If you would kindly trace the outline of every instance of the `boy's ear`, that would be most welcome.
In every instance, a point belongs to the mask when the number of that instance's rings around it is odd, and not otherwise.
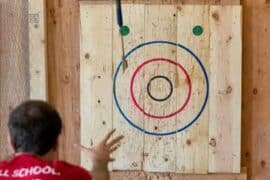
[[[9,133],[7,139],[8,143],[8,147],[10,154],[14,154],[15,152],[15,150],[12,144],[10,135]]]
[[[52,151],[57,151],[57,149],[59,145],[59,137],[58,137],[55,144],[52,148]]]

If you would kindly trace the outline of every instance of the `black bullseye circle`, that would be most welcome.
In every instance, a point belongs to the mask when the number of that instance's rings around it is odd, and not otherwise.
[[[168,77],[160,75],[156,76],[153,76],[155,77],[151,78],[147,85],[147,92],[151,99],[152,99],[159,102],[165,101],[170,98],[173,92],[173,85],[171,81]],[[155,80],[157,79],[164,79],[169,84],[170,88],[169,94],[163,98],[158,98],[153,96],[151,92],[151,83]]]

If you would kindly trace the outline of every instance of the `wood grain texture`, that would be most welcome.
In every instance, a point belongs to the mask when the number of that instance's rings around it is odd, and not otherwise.
[[[29,14],[28,18],[29,28],[29,52],[30,86],[30,98],[33,99],[47,100],[48,93],[47,86],[47,69],[46,36],[46,9],[44,0],[28,0],[28,10]]]
[[[148,172],[175,172],[176,162],[176,135],[166,136],[156,136],[145,134],[144,137],[144,155],[143,169]],[[177,41],[177,25],[176,6],[172,5],[145,5],[145,42],[156,40],[167,40],[173,42]],[[144,111],[154,115],[165,116],[175,111],[176,104],[175,93],[167,100],[159,102],[151,99],[146,91],[146,86],[153,77],[162,75],[168,78],[173,82],[176,78],[176,70],[175,66],[169,63],[159,61],[147,65],[143,68],[140,76],[143,76],[143,92],[145,93],[144,100],[142,102]],[[144,115],[144,128],[150,132],[159,133],[164,133],[174,131],[176,123],[175,117],[166,118],[164,119],[154,118]],[[143,61],[149,60],[153,58],[166,58],[174,60],[176,59],[176,47],[167,45],[154,45],[152,46],[144,47],[145,54],[143,58]],[[150,93],[160,98],[166,97],[166,91],[169,91],[166,83],[157,80],[156,84],[151,85]]]
[[[266,0],[242,0],[244,7],[244,61],[243,70],[244,74],[243,79],[243,136],[242,146],[243,150],[242,157],[242,166],[249,165],[248,172],[251,172],[248,179],[255,180],[264,180],[270,178],[268,152],[269,142],[267,138],[269,129],[268,120],[269,119],[268,108],[270,103],[268,93],[269,85],[261,80],[269,77],[268,65],[269,53],[269,28],[265,28],[269,26],[268,17],[270,11]],[[11,81],[15,79],[12,72],[8,73],[7,67],[11,67],[11,65],[6,66],[7,62],[3,62],[1,57],[11,57],[16,56],[11,49],[14,49],[15,44],[6,47],[6,42],[12,43],[7,40],[15,34],[10,32],[16,31],[16,34],[20,34],[21,32],[3,25],[8,24],[12,28],[18,19],[25,19],[22,15],[9,17],[8,19],[2,17],[7,17],[6,12],[20,13],[20,5],[19,1],[0,0],[0,8],[1,16],[0,23],[1,63],[0,87],[1,89],[0,103],[5,104],[1,106],[1,147],[1,157],[5,156],[6,152],[5,134],[6,130],[5,122],[8,112],[7,104],[16,104],[18,96],[15,97],[13,92],[16,92],[13,85],[5,86],[9,83],[9,76]],[[62,28],[62,31],[56,31],[48,32],[48,34],[54,33],[54,36],[63,36],[56,39],[61,39],[65,35],[78,37],[68,41],[69,46],[79,46],[79,36],[75,31],[71,31],[70,28]],[[78,11],[77,0],[68,1],[69,4],[62,6],[63,11]],[[59,51],[55,50],[63,49],[61,42],[57,43],[56,49],[52,37],[48,45],[51,56]],[[78,58],[69,58],[68,62],[74,61],[79,62],[79,57],[78,48],[69,48],[69,54],[78,54],[73,56]],[[55,92],[51,97],[57,96],[53,102],[55,104],[62,104],[64,98],[61,94],[58,96]],[[65,27],[77,28],[74,26],[68,26],[67,22],[70,16],[66,16],[66,20],[60,20],[57,15],[57,22]],[[133,180],[138,174],[125,172],[121,173],[117,176],[128,177]],[[79,71],[75,71],[71,77],[71,81],[79,83]],[[73,162],[78,161],[78,151],[73,151],[73,153],[68,159]],[[54,8],[58,9],[59,4],[57,0],[49,0],[52,5],[50,9]],[[61,110],[65,117],[74,116],[74,111],[65,111]],[[73,118],[69,118],[64,124],[74,124]],[[229,177],[228,180],[233,176],[226,175],[223,177],[218,176],[217,180],[223,179]],[[73,98],[73,103],[79,105],[79,98]],[[65,132],[72,135],[75,131],[71,130]],[[79,23],[79,15],[74,17]],[[79,124],[77,120],[76,131],[78,131]],[[28,69],[24,69],[22,74],[27,73]],[[196,3],[209,3],[204,1],[200,1]],[[62,61],[62,58],[58,58],[57,61]],[[221,1],[215,1],[218,3],[224,3]],[[51,78],[55,82],[53,74]],[[19,90],[25,87],[23,84]],[[54,67],[54,60],[51,61]],[[25,11],[24,16],[28,15]],[[24,25],[27,26],[27,21]],[[260,71],[261,68],[265,71]],[[79,84],[74,90],[79,87]],[[72,97],[75,94],[71,93]],[[14,91],[8,92],[13,89]],[[78,117],[78,111],[76,116]]]
[[[258,94],[258,89],[251,83],[255,81],[258,83],[258,87],[263,87],[268,85],[260,81],[260,77],[269,77],[268,71],[265,71],[258,76],[254,77],[252,76],[257,73],[255,69],[253,70],[254,63],[259,59],[260,59],[261,64],[256,66],[266,68],[269,66],[263,64],[268,61],[269,57],[260,52],[268,49],[268,33],[264,31],[264,27],[268,25],[267,18],[269,11],[267,7],[266,1],[262,0],[258,1],[250,0],[243,0],[244,10],[244,61],[243,69],[245,76],[243,76],[243,113],[243,139],[242,144],[243,151],[242,155],[243,159],[242,166],[249,165],[249,173],[252,169],[253,178],[258,175],[260,179],[267,179],[270,172],[267,167],[268,161],[264,161],[262,157],[257,157],[257,151],[255,148],[262,151],[265,157],[267,157],[268,147],[268,140],[262,139],[258,145],[257,143],[261,136],[256,132],[260,132],[262,127],[266,127],[267,129],[266,123],[256,125],[256,128],[252,128],[259,118],[266,122],[268,116],[265,115],[262,119],[259,114],[266,114],[263,112],[268,112],[267,109],[269,103],[267,94],[260,94],[260,98],[257,98]],[[253,99],[258,103],[262,102],[264,109],[256,112],[257,115],[251,116],[255,111],[253,103],[252,104]],[[71,9],[79,9],[74,2]],[[78,39],[76,39],[70,43],[74,44],[78,43]],[[76,53],[76,48],[71,50],[71,51]],[[259,49],[254,47],[259,46],[263,48]],[[218,3],[224,3],[221,1],[215,1]],[[204,1],[199,1],[203,3],[209,3]],[[62,29],[65,31],[70,31],[67,29]],[[62,101],[59,97],[57,101]],[[66,112],[67,116],[71,113]],[[252,160],[257,158],[256,162]],[[258,17],[260,17],[260,21],[258,21]],[[59,21],[57,22],[61,23],[64,21]],[[57,3],[54,4],[57,8]],[[262,32],[262,35],[257,32]],[[235,3],[239,4],[239,1]],[[51,48],[53,52],[55,50]]]
[[[233,8],[227,6],[211,6],[210,11],[210,30],[211,32],[210,39],[210,96],[209,100],[210,110],[209,135],[209,172],[229,172],[240,173],[240,157],[241,149],[240,151],[241,137],[241,96],[242,52],[242,43],[241,36],[242,32],[241,9],[240,5]]]
[[[81,142],[83,146],[90,147],[97,144],[112,127],[112,73],[112,30],[111,32],[112,24],[112,6],[108,5],[95,5],[97,6],[88,5],[86,6],[81,6],[81,51],[80,88],[81,110]],[[91,169],[89,158],[87,153],[82,152],[81,164],[87,169]],[[103,22],[99,20],[103,18]]]
[[[122,0],[122,3],[142,4],[180,4],[188,4],[201,5],[208,4],[215,5],[213,4],[230,5],[238,5],[240,4],[240,0]],[[79,0],[77,1],[90,3],[97,4],[111,3],[114,1],[110,0]],[[259,0],[262,1],[264,0]]]
[[[189,175],[170,173],[149,173],[134,171],[126,171],[112,172],[111,175],[111,179],[116,180],[247,180],[246,170],[242,170],[244,171],[240,174],[217,174],[197,175]]]
[[[144,136],[141,132],[133,129],[123,118],[116,107],[114,102],[113,107],[113,125],[117,130],[116,134],[123,134],[125,137],[121,143],[121,145],[115,153],[113,157],[117,157],[116,160],[113,164],[113,169],[132,170],[142,170],[143,163],[143,158]],[[121,66],[119,75],[117,79],[116,88],[116,92],[124,112],[127,112],[130,118],[134,120],[138,126],[144,127],[144,120],[143,116],[141,112],[137,111],[131,101],[130,93],[129,89],[130,85],[130,78],[132,75],[134,70],[135,69],[131,67],[136,67],[144,57],[144,51],[139,51],[132,56],[133,57],[127,59],[128,63],[128,67],[124,73]],[[145,7],[143,4],[139,5],[131,5],[127,4],[123,5],[124,23],[129,26],[131,30],[129,35],[124,37],[124,44],[126,52],[138,44],[144,41],[144,32],[145,26],[144,21]],[[116,19],[115,6],[113,6],[113,50],[113,61],[114,73],[115,75],[116,68],[122,60],[122,55],[121,38],[119,32],[119,27],[117,24]],[[143,89],[138,88],[136,94],[140,94],[139,95],[138,99],[143,100],[144,96],[142,92],[144,92]],[[143,82],[139,82],[140,86]],[[143,80],[140,77],[139,80]]]
[[[243,150],[242,155],[242,163],[248,167],[249,176],[248,179],[253,180],[263,180],[270,179],[270,169],[269,165],[270,161],[269,152],[270,145],[269,138],[270,126],[269,121],[270,113],[269,108],[270,102],[270,98],[269,94],[270,90],[269,82],[270,78],[270,74],[269,70],[270,64],[269,57],[270,59],[270,48],[269,44],[270,38],[270,25],[269,21],[270,13],[270,5],[265,2],[260,1],[244,0],[244,38],[243,81],[243,129],[242,138],[243,136],[242,146]]]
[[[1,142],[0,149],[0,159],[4,158],[9,154],[9,150],[7,146],[7,123],[10,111],[17,105],[28,98],[29,98],[29,74],[28,70],[29,66],[28,57],[28,18],[28,4],[26,1],[16,0],[12,1],[8,0],[1,0],[0,3],[0,138]]]
[[[177,134],[177,166],[177,172],[188,173],[208,173],[208,142],[209,120],[209,109],[207,104],[201,115],[193,126],[182,132]],[[209,14],[210,6],[202,6],[186,5],[184,6],[178,6],[178,23],[177,42],[191,49],[200,59],[208,74],[209,72],[209,49],[210,35]],[[192,120],[200,110],[203,105],[204,99],[206,95],[206,80],[200,67],[196,59],[184,50],[179,48],[177,52],[177,59],[186,69],[190,77],[192,86],[192,95],[188,105],[183,112],[177,115],[177,127],[182,127]],[[179,73],[178,84],[176,91],[180,92],[177,97],[177,106],[181,106],[188,92],[183,93],[179,90],[183,89],[183,86],[187,86],[187,81],[185,78],[183,83],[179,80],[184,75]],[[192,31],[194,27],[200,25],[203,29],[203,34],[199,36],[195,36]]]
[[[269,0],[258,0],[254,1],[250,0],[242,0],[241,3],[244,6],[247,11],[247,12],[251,13],[252,11],[252,9],[264,7],[262,6],[268,6],[270,2]],[[249,19],[249,22],[251,22],[251,19]]]
[[[113,4],[98,4],[82,3],[81,8],[81,75],[82,143],[86,146],[94,145],[108,129],[105,125],[119,129],[119,133],[127,137],[119,151],[115,155],[117,160],[114,164],[114,169],[125,170],[141,170],[141,164],[146,172],[177,172],[187,173],[228,172],[240,172],[240,130],[241,72],[241,8],[229,6],[186,6],[164,5],[128,5],[124,4],[125,23],[131,27],[131,36],[124,37],[126,41],[125,49],[130,49],[142,42],[148,42],[154,40],[166,40],[172,42],[179,42],[193,51],[203,62],[198,62],[192,54],[174,46],[161,44],[148,46],[136,50],[135,55],[128,56],[129,68],[124,73],[120,68],[120,73],[115,80],[115,93],[118,99],[117,106],[121,107],[123,113],[136,125],[151,133],[165,133],[175,131],[191,122],[201,110],[208,95],[206,89],[208,81],[200,64],[202,63],[208,76],[210,75],[210,101],[211,113],[208,112],[208,103],[197,123],[183,132],[169,136],[155,136],[146,133],[144,134],[129,126],[118,110],[116,106],[112,106],[112,84],[113,74],[110,67],[116,68],[121,60],[121,43],[115,14],[112,21]],[[191,99],[186,109],[177,116],[177,122],[175,117],[159,118],[176,111],[184,103],[189,83],[185,73],[181,72],[177,66],[162,62],[154,62],[150,65],[146,64],[138,71],[134,71],[143,63],[155,57],[175,60],[184,66],[190,79]],[[151,98],[150,93],[163,98],[167,88],[163,81],[152,82],[149,90],[147,86],[153,77],[161,75],[167,78],[173,82],[173,90],[172,97],[165,101],[156,101]],[[196,25],[201,25],[204,31],[202,36],[194,36],[193,29]],[[135,96],[131,98],[129,87],[136,89]],[[134,72],[138,73],[137,76],[142,78],[138,80],[131,77]],[[208,148],[210,148],[210,162],[208,168]],[[143,107],[140,111],[135,105]],[[220,66],[223,66],[223,71],[219,70]],[[90,161],[83,157],[82,161]],[[131,86],[133,79],[135,86]],[[193,13],[200,12],[197,16]],[[106,100],[106,105],[101,103]],[[229,109],[234,113],[228,113]],[[226,54],[221,53],[226,50]],[[208,118],[210,123],[208,127]]]
[[[59,159],[65,159],[66,161],[78,164],[80,163],[80,153],[78,153],[78,149],[74,148],[73,144],[80,142],[80,106],[79,85],[80,81],[79,76],[80,61],[79,40],[79,5],[77,1],[73,0],[50,0],[46,1],[47,11],[47,26],[48,58],[48,74],[49,102],[58,109],[63,119],[64,127],[59,142],[58,155]]]

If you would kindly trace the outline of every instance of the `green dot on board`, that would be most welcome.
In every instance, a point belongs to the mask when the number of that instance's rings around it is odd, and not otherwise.
[[[123,37],[124,36],[128,35],[130,31],[128,26],[122,26],[120,29],[120,33]]]
[[[197,27],[196,25],[193,29],[193,34],[197,36],[200,36],[203,32],[203,30],[202,26],[197,25]]]

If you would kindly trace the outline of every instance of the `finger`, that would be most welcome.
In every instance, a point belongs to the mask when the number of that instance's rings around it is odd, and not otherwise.
[[[109,152],[112,153],[117,150],[119,146],[114,146],[116,147],[111,148]]]
[[[115,161],[115,158],[110,158],[109,161],[111,162]]]
[[[74,147],[81,150],[88,151],[92,151],[91,148],[88,148],[82,145],[78,144],[74,144]]]
[[[110,142],[107,144],[110,148],[111,147],[120,142],[124,137],[125,136],[120,135],[122,136],[119,136],[115,138]]]
[[[105,137],[105,138],[101,141],[105,144],[113,134],[115,131],[115,129],[112,129]]]

